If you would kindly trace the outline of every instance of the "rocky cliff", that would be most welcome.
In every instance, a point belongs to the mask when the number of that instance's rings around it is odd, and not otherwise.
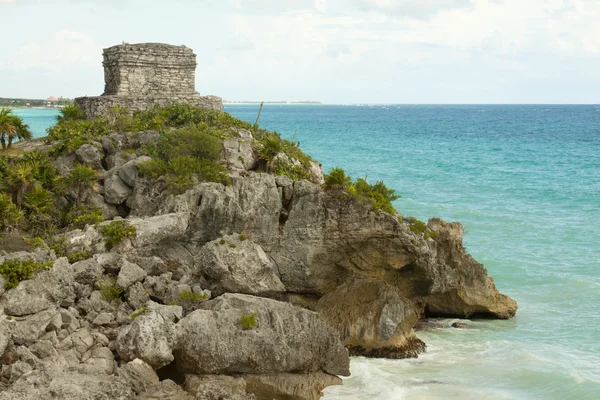
[[[319,399],[323,387],[342,383],[339,376],[349,376],[349,355],[394,358],[416,357],[427,348],[412,329],[422,317],[511,318],[517,310],[515,301],[499,293],[484,267],[465,252],[462,242],[463,226],[432,218],[424,229],[415,229],[415,220],[384,212],[341,189],[324,189],[322,171],[315,161],[301,163],[283,152],[275,154],[265,166],[264,149],[250,130],[235,128],[223,142],[222,164],[228,169],[228,184],[196,180],[180,193],[168,190],[164,178],[156,179],[140,172],[140,165],[150,160],[144,149],[160,137],[159,132],[114,133],[58,156],[54,162],[61,174],[68,177],[78,164],[96,169],[100,181],[86,193],[84,203],[98,206],[107,221],[59,232],[66,255],[81,255],[70,261],[47,248],[1,255],[0,262],[29,259],[50,265],[7,291],[0,284],[0,352],[2,360],[0,399],[131,399]],[[273,159],[306,168],[305,180],[273,174]],[[107,242],[107,228],[122,218],[134,230],[116,243]]]

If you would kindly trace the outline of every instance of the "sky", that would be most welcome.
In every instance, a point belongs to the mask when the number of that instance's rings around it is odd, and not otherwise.
[[[196,88],[202,95],[213,94],[228,100],[311,100],[337,104],[370,103],[432,104],[489,103],[575,103],[600,104],[600,0],[160,0],[0,0],[0,97],[46,98],[100,95],[103,91],[102,49],[121,43],[160,42],[191,47],[197,55]]]

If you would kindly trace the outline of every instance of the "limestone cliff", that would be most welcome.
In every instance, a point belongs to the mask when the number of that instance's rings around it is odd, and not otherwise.
[[[412,329],[422,316],[510,319],[518,309],[515,301],[499,293],[484,267],[464,251],[461,225],[432,218],[424,229],[413,229],[415,221],[381,211],[340,189],[324,189],[320,165],[310,160],[299,161],[281,152],[272,155],[272,160],[285,160],[290,168],[305,168],[303,180],[276,174],[260,155],[264,149],[256,143],[256,132],[234,128],[223,141],[222,165],[227,168],[229,184],[195,181],[180,194],[171,194],[163,177],[155,179],[140,173],[140,167],[151,159],[144,150],[161,137],[157,132],[113,133],[54,159],[58,172],[67,177],[79,163],[96,169],[100,182],[87,192],[83,203],[98,206],[107,221],[61,232],[66,255],[79,254],[80,261],[57,257],[53,250],[2,254],[0,261],[29,259],[53,264],[9,289],[0,284],[0,353],[2,357],[0,399],[68,398],[73,399],[167,398],[174,399],[318,399],[324,386],[341,383],[339,376],[349,375],[349,355],[394,358],[416,357],[427,348]],[[106,229],[121,218],[135,231],[114,244],[107,242]],[[58,196],[65,203],[72,194],[68,193]]]

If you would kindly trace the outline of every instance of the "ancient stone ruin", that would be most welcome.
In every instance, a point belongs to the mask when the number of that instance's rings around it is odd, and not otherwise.
[[[196,54],[190,48],[157,43],[143,43],[139,44],[123,44],[104,49],[103,54],[103,61],[105,80],[105,89],[103,95],[95,97],[81,97],[74,100],[80,106],[89,118],[105,115],[113,106],[120,106],[133,111],[147,110],[156,105],[165,106],[172,103],[186,103],[209,109],[223,110],[222,98],[215,96],[201,96],[195,89]]]

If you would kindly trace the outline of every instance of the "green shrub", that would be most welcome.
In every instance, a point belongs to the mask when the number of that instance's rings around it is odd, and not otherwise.
[[[12,202],[11,196],[5,193],[0,193],[0,230],[4,231],[10,228],[15,228],[18,224],[23,218],[23,214],[21,210]]]
[[[244,234],[240,234],[239,236],[239,240],[243,242],[243,241],[247,240],[247,236]]]
[[[130,225],[126,220],[115,220],[106,225],[102,226],[99,232],[105,236],[104,242],[109,250],[115,245],[119,243],[124,239],[128,237],[131,238],[135,237],[137,233],[135,227]]]
[[[325,183],[325,188],[331,189],[332,188],[346,188],[350,183],[351,185],[352,180],[350,176],[346,175],[345,171],[341,168],[331,168],[328,174],[324,175]]]
[[[281,137],[275,133],[265,134],[260,142],[260,146],[258,150],[258,154],[260,158],[268,162],[272,162],[276,155],[283,151],[283,145]]]
[[[225,245],[226,244],[226,240],[224,239],[220,239],[219,243],[222,245]]]
[[[75,203],[79,206],[83,200],[86,191],[91,188],[98,179],[96,170],[91,167],[83,165],[77,165],[65,179],[65,183],[76,193],[76,198]]]
[[[47,129],[48,134],[47,139],[47,143],[55,143],[51,151],[55,154],[61,155],[69,152],[73,152],[84,144],[88,144],[101,139],[112,131],[107,120],[98,118],[93,120],[69,120],[57,124]]]
[[[208,294],[203,292],[197,293],[193,292],[189,290],[184,290],[180,292],[178,297],[180,301],[187,303],[200,303],[205,301],[209,298]]]
[[[230,248],[236,248],[237,246],[235,244],[231,243],[229,245]]]
[[[177,194],[182,193],[193,185],[196,180],[212,182],[229,183],[227,171],[219,162],[223,154],[223,145],[222,140],[205,132],[199,128],[189,128],[163,133],[158,140],[146,146],[144,152],[153,159],[139,165],[139,170],[142,175],[147,175],[155,179],[164,177],[170,192]]]
[[[86,205],[82,205],[78,206],[73,206],[68,212],[66,216],[66,222],[82,228],[86,225],[95,225],[99,223],[104,221],[104,217],[101,209],[97,207]]]
[[[396,210],[391,203],[401,197],[395,194],[395,190],[387,188],[383,181],[379,181],[374,184],[369,184],[365,178],[358,178],[353,183],[351,177],[347,175],[343,169],[339,168],[332,168],[325,177],[325,182],[324,187],[327,189],[338,189],[343,188],[351,195],[357,199],[370,202],[375,212],[382,210],[390,214],[395,214]]]
[[[131,319],[134,320],[139,316],[147,312],[148,311],[145,307],[141,307],[140,309],[131,314]]]
[[[39,263],[32,260],[14,260],[4,261],[0,266],[0,274],[2,274],[7,281],[4,286],[6,290],[17,287],[20,281],[31,279],[34,277],[34,272],[40,269],[47,269],[53,266],[53,262]]]
[[[59,113],[56,117],[57,123],[63,123],[71,121],[80,120],[85,120],[86,116],[83,110],[79,106],[74,104],[69,104],[71,105],[67,105],[60,109]]]
[[[168,127],[173,127],[177,128],[184,127],[195,126],[203,124],[213,126],[222,130],[229,128],[253,129],[251,124],[236,118],[227,113],[213,110],[199,108],[192,105],[184,104],[173,104],[166,107],[161,107],[155,106],[152,110],[137,112],[132,116],[140,130],[152,129],[159,130]]]
[[[74,263],[80,261],[85,260],[91,257],[91,252],[87,250],[80,250],[78,251],[72,252],[67,255],[68,260],[70,263]]]
[[[116,284],[116,278],[109,276],[107,276],[97,282],[97,285],[100,291],[101,295],[103,299],[109,302],[114,302],[121,303],[121,296],[124,290]]]
[[[243,329],[246,330],[254,329],[256,326],[258,313],[256,312],[251,313],[253,314],[242,314],[240,319]]]
[[[273,167],[273,174],[277,175],[286,176],[294,181],[303,180],[301,179],[311,180],[312,174],[308,168],[310,168],[302,165],[298,165],[279,159],[274,162]]]
[[[383,181],[379,181],[372,185],[362,178],[358,178],[353,185],[354,188],[350,187],[348,189],[352,194],[360,198],[365,198],[370,200],[375,212],[382,210],[393,215],[396,211],[390,203],[400,198],[401,197],[395,194],[395,190],[386,187]]]
[[[427,241],[430,238],[436,239],[440,236],[438,233],[433,231],[428,228],[426,223],[420,220],[412,217],[407,220],[410,224],[410,228],[411,232],[418,236],[422,234]]]
[[[66,256],[67,249],[66,240],[64,237],[52,237],[47,240],[48,244],[48,247],[55,252],[56,257],[62,257]]]

